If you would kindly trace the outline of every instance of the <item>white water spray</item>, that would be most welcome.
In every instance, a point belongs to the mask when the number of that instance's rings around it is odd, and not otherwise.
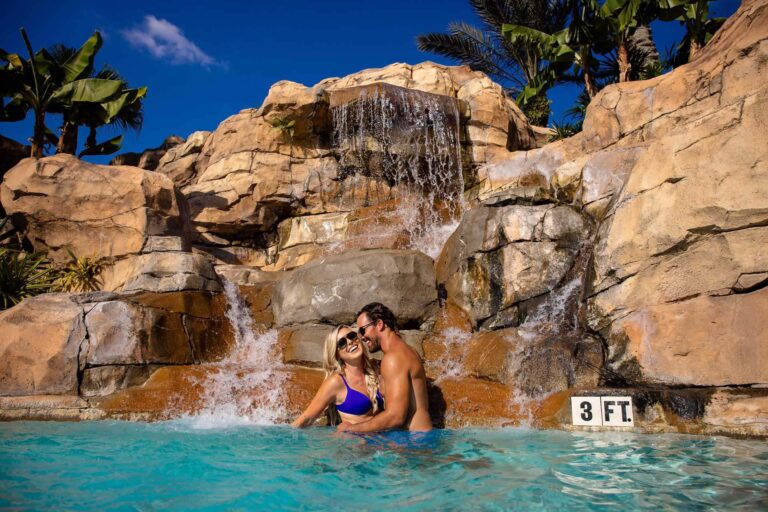
[[[252,319],[247,305],[238,292],[237,286],[224,279],[224,288],[228,303],[226,314],[234,332],[236,345],[231,354],[224,360],[211,366],[211,370],[202,384],[204,391],[202,396],[203,408],[193,416],[187,418],[195,428],[217,428],[242,424],[273,425],[285,419],[285,398],[283,390],[287,374],[281,370],[283,366],[277,342],[277,330],[271,330],[258,334],[254,332]]]
[[[408,232],[409,247],[436,258],[445,242],[456,227],[463,208],[463,179],[459,138],[459,115],[456,103],[450,99],[432,94],[384,85],[378,88],[362,89],[358,99],[333,108],[334,146],[339,148],[340,156],[339,164],[343,175],[363,176],[374,179],[377,184],[385,183],[389,197],[399,199],[395,222],[388,221],[377,227],[379,236],[386,229]],[[374,198],[372,202],[379,202],[382,198]],[[372,204],[366,196],[366,204]]]

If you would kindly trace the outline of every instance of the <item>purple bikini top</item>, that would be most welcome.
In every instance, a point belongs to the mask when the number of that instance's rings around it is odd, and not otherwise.
[[[338,411],[346,414],[357,415],[364,415],[370,412],[373,407],[371,400],[368,396],[351,388],[347,382],[343,375],[340,375],[347,389],[347,394],[343,403],[336,405]],[[379,410],[383,409],[383,398],[377,389],[376,398]]]

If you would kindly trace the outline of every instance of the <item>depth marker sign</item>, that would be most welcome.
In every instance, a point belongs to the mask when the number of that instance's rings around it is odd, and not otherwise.
[[[571,397],[572,419],[573,426],[600,426],[623,427],[634,427],[632,397],[603,396],[605,397]]]

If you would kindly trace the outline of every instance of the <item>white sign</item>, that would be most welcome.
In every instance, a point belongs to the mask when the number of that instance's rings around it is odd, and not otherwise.
[[[632,398],[624,396],[606,396],[604,397],[571,397],[572,423],[576,426],[600,426],[623,427],[634,427]]]

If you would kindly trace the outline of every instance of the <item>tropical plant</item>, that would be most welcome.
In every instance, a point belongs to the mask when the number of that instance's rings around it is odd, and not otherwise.
[[[25,61],[17,54],[0,51],[0,59],[6,63],[0,70],[0,95],[11,100],[0,105],[0,121],[17,121],[24,118],[29,109],[34,112],[34,127],[31,142],[31,156],[38,158],[43,155],[43,145],[57,139],[45,125],[45,114],[52,112],[62,113],[65,117],[74,109],[89,104],[99,105],[107,123],[132,96],[125,91],[123,81],[90,77],[95,56],[102,44],[102,37],[96,32],[68,59],[62,63],[57,62],[46,49],[42,49],[35,53],[23,27],[21,34],[30,58]],[[70,136],[62,134],[65,140]]]
[[[99,258],[77,257],[68,249],[71,260],[63,267],[56,270],[53,285],[54,288],[60,291],[71,292],[84,292],[97,290],[101,288],[100,276],[103,270],[109,265],[109,258]]]
[[[119,94],[102,103],[81,102],[66,106],[62,110],[63,123],[57,145],[57,153],[67,153],[74,154],[77,148],[79,126],[88,126],[89,132],[84,149],[79,155],[96,154],[110,154],[120,149],[123,137],[118,136],[100,144],[96,140],[96,129],[102,126],[113,125],[125,129],[139,130],[143,123],[143,99],[146,94],[146,87],[132,89],[124,78],[112,67],[105,65],[98,72],[92,71],[90,77],[105,80],[116,80],[121,82]],[[57,43],[47,50],[60,66],[74,55],[78,50]]]
[[[267,121],[272,127],[278,130],[292,141],[294,133],[295,125],[295,120],[289,120],[286,118],[276,117],[271,118]]]
[[[503,27],[508,24],[524,26],[546,33],[557,32],[565,26],[568,14],[565,0],[469,0],[470,5],[482,22],[482,29],[460,22],[450,24],[447,33],[428,33],[417,37],[417,46],[421,50],[451,58],[476,70],[482,71],[506,87],[507,92],[517,99],[527,85],[536,80],[547,64],[546,59],[526,40],[510,41],[502,35]],[[546,125],[550,112],[545,89],[541,87],[538,91],[537,98],[528,98],[520,103],[530,120],[536,125]]]
[[[568,0],[569,17],[568,27],[553,33],[549,33],[519,24],[507,24],[502,27],[502,34],[512,44],[525,44],[546,63],[536,78],[527,85],[518,98],[519,103],[524,104],[559,82],[581,81],[591,99],[598,91],[595,75],[599,63],[595,56],[610,51],[611,43],[607,26],[601,19],[600,7],[596,0]]]
[[[551,127],[554,132],[548,139],[548,142],[551,142],[570,137],[581,131],[581,123],[559,123],[553,122]]]
[[[686,33],[680,45],[678,52],[681,56],[685,56],[684,61],[688,62],[693,59],[700,49],[707,44],[716,31],[724,24],[726,18],[709,18],[709,4],[712,0],[658,0],[662,11],[662,19],[669,20],[676,20],[682,23],[686,29]]]
[[[605,25],[605,30],[612,36],[616,50],[616,58],[618,66],[618,82],[626,82],[631,79],[632,67],[629,52],[630,41],[633,34],[638,27],[647,25],[657,17],[658,11],[658,4],[656,0],[606,0],[600,10],[599,21]]]
[[[20,302],[25,298],[44,293],[51,290],[53,283],[53,269],[45,256],[38,253],[28,253],[7,248],[0,246],[0,299],[2,303],[2,309],[6,309]]]

